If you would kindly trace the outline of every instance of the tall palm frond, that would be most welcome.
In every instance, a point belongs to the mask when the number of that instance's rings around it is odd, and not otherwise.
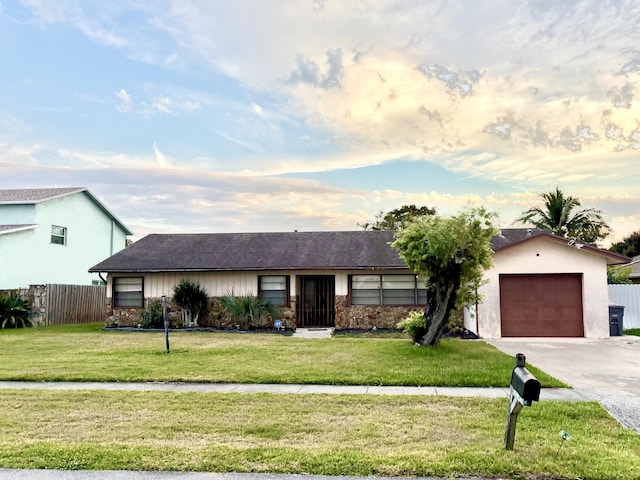
[[[539,194],[544,201],[544,207],[533,207],[524,212],[516,221],[533,226],[557,235],[582,241],[586,243],[594,243],[605,238],[608,234],[609,227],[604,220],[602,211],[593,208],[579,209],[581,203],[577,198],[563,193],[557,186],[555,191]]]

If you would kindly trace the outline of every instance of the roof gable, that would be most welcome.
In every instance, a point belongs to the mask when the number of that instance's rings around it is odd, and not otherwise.
[[[560,236],[554,235],[539,229],[524,228],[517,228],[513,229],[504,229],[491,240],[492,249],[497,253],[503,249],[516,247],[520,244],[538,239],[546,239],[566,245],[567,247],[576,248],[581,251],[588,252],[603,256],[607,259],[607,264],[623,264],[629,261],[628,257],[590,245],[580,243]]]
[[[325,232],[234,233],[204,234],[155,234],[149,235],[90,269],[93,272],[212,271],[251,270],[355,269],[386,268],[392,269],[407,268],[390,244],[394,239],[394,231],[329,231]]]
[[[0,189],[0,205],[21,205],[36,204],[62,197],[78,193],[84,193],[90,200],[94,202],[99,209],[119,225],[126,235],[131,235],[133,234],[119,218],[114,215],[106,206],[85,187],[64,187],[62,188],[47,188],[25,189]]]

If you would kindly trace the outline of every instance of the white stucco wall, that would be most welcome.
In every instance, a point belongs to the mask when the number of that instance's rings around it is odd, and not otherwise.
[[[9,224],[31,224],[35,223],[35,205],[31,204],[9,204],[0,206],[0,224],[6,225]]]
[[[583,284],[583,317],[585,338],[604,338],[609,336],[608,302],[606,260],[603,256],[546,238],[535,238],[526,242],[500,250],[494,256],[494,267],[486,272],[487,284],[480,288],[480,292],[484,297],[483,301],[478,307],[478,318],[479,332],[476,332],[475,308],[469,309],[465,314],[465,327],[485,338],[501,338],[501,332],[499,274],[540,274],[563,273],[582,274]]]
[[[81,192],[37,204],[28,208],[3,208],[2,223],[34,223],[38,225],[35,229],[25,232],[17,232],[0,235],[0,262],[3,266],[0,276],[0,288],[14,288],[25,287],[31,284],[59,283],[70,284],[91,284],[93,280],[99,280],[98,274],[90,274],[86,270],[125,247],[125,232],[100,208],[85,194]],[[60,245],[51,243],[51,225],[67,227],[67,245]]]

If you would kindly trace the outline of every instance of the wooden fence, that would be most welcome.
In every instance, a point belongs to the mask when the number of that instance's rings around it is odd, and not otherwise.
[[[16,293],[29,302],[32,320],[38,325],[42,326],[104,322],[106,318],[106,286],[52,284],[46,285],[32,285],[28,288],[4,290],[3,293]]]
[[[106,299],[106,286],[49,284],[46,287],[46,314],[45,325],[82,324],[100,322],[105,321]]]

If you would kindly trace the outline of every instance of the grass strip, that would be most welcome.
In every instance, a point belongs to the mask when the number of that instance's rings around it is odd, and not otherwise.
[[[502,442],[508,400],[408,396],[231,394],[92,391],[85,392],[20,390],[0,392],[0,466],[7,468],[95,469],[288,473],[333,475],[480,476],[537,479],[557,478],[640,479],[640,436],[622,428],[597,403],[541,402],[520,413],[514,451],[505,451]],[[558,454],[560,429],[572,434]]]
[[[482,341],[443,339],[437,347],[416,347],[407,339],[335,337],[330,339],[307,339],[265,334],[205,333],[183,332],[170,334],[171,353],[166,354],[164,334],[147,332],[104,332],[100,325],[11,330],[0,330],[0,361],[4,367],[0,370],[0,380],[37,381],[104,381],[127,382],[140,381],[302,384],[497,387],[508,386],[514,363],[514,359]],[[544,387],[562,387],[567,385],[531,366],[532,371]]]

